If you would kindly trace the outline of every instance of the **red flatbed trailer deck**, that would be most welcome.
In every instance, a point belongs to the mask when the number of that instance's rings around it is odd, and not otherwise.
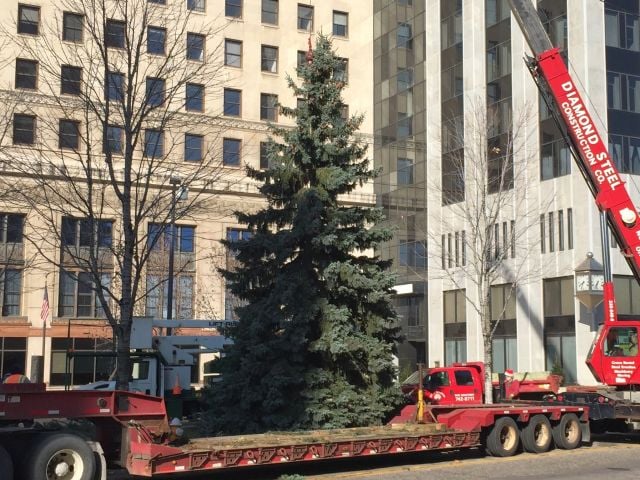
[[[163,399],[133,392],[83,391],[45,391],[43,385],[0,385],[0,471],[11,472],[14,465],[21,473],[13,480],[43,480],[52,471],[73,471],[72,480],[106,480],[106,463],[118,463],[133,475],[144,477],[160,475],[226,470],[295,462],[325,461],[351,457],[482,447],[499,456],[513,455],[519,449],[520,437],[526,451],[545,451],[551,446],[551,432],[559,448],[576,448],[581,440],[590,438],[587,408],[538,404],[507,404],[468,406],[435,406],[427,408],[424,423],[415,423],[415,406],[408,406],[387,426],[194,439],[182,446],[172,445],[168,439],[170,429]],[[72,431],[51,431],[35,428],[34,424],[53,419],[82,419],[96,427],[91,436]],[[535,432],[538,426],[544,434],[538,442]]]

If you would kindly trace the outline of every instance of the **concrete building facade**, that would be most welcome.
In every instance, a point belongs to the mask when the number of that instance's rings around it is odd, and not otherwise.
[[[296,100],[287,86],[287,74],[296,81],[296,66],[304,60],[310,41],[320,32],[331,35],[336,52],[345,59],[345,99],[349,112],[366,115],[360,133],[369,144],[373,134],[371,38],[373,34],[372,7],[369,2],[268,0],[103,0],[109,16],[96,27],[81,10],[91,2],[43,0],[25,2],[11,0],[0,13],[2,35],[1,94],[3,99],[2,174],[6,186],[29,179],[27,170],[18,168],[22,161],[36,163],[45,158],[50,165],[64,164],[64,170],[45,172],[51,182],[63,182],[79,164],[68,159],[85,131],[95,129],[96,147],[86,150],[103,163],[107,147],[112,154],[123,148],[120,127],[82,121],[83,103],[72,103],[93,88],[100,109],[130,83],[130,71],[123,76],[112,67],[98,73],[90,69],[92,62],[71,62],[93,42],[109,42],[112,55],[120,54],[126,38],[140,38],[140,68],[177,57],[172,45],[190,62],[211,61],[215,76],[201,82],[186,77],[173,96],[180,126],[175,129],[148,126],[135,159],[144,160],[150,147],[168,152],[151,190],[164,192],[163,215],[151,215],[141,223],[138,235],[155,239],[159,217],[168,222],[167,210],[178,210],[183,195],[192,197],[199,184],[191,184],[189,193],[181,188],[180,176],[187,176],[207,152],[217,160],[216,179],[198,192],[205,208],[177,216],[172,318],[198,318],[233,321],[233,300],[217,270],[233,260],[219,241],[243,237],[243,226],[237,223],[232,211],[256,208],[262,204],[255,185],[246,178],[244,167],[265,168],[264,148],[270,122],[287,127],[292,121],[278,114],[277,104],[295,107]],[[107,350],[113,348],[113,337],[96,297],[96,285],[83,279],[81,270],[68,271],[64,256],[70,246],[80,252],[87,245],[87,225],[81,216],[58,212],[49,226],[34,208],[26,209],[12,195],[0,195],[0,376],[16,367],[31,376],[31,358],[44,353],[44,380],[54,387],[106,379],[113,365],[94,359],[74,359],[69,367],[65,366],[66,351]],[[166,241],[158,241],[153,262],[146,263],[136,314],[167,318],[168,282]],[[105,220],[98,221],[91,238],[98,239],[97,252],[111,250],[122,234],[117,209],[104,208]],[[119,6],[131,4],[140,12],[155,8],[152,18],[165,19],[166,24],[148,24],[142,33]],[[137,102],[170,92],[173,78],[149,78],[148,74]],[[365,186],[344,201],[367,204],[373,203],[373,186]],[[105,282],[118,281],[117,257],[110,255],[103,266]],[[48,288],[49,312],[44,326],[41,314],[45,284]],[[201,383],[204,368],[202,364],[192,380]],[[33,240],[49,228],[43,244]],[[90,37],[100,31],[99,41]]]
[[[502,275],[491,288],[491,320],[500,320],[493,342],[495,370],[510,368],[525,371],[562,369],[567,382],[594,383],[584,361],[602,316],[602,304],[591,311],[575,298],[574,273],[589,251],[602,263],[599,216],[595,203],[522,59],[530,52],[505,0],[375,0],[374,5],[374,127],[376,136],[375,163],[385,171],[375,188],[391,222],[398,226],[399,235],[383,251],[398,264],[398,306],[407,335],[400,353],[400,364],[410,366],[421,361],[429,364],[482,359],[483,345],[474,283],[462,273],[468,271],[470,225],[456,215],[456,207],[465,203],[465,184],[452,182],[453,159],[463,158],[467,174],[476,158],[470,148],[478,129],[473,124],[474,111],[499,112],[505,124],[486,136],[486,149],[498,151],[512,141],[513,167],[522,171],[513,181],[513,200],[491,230],[497,249],[504,254],[503,266],[518,274]],[[637,167],[640,110],[635,103],[640,49],[640,24],[638,2],[583,0],[533,0],[554,44],[562,48],[570,71],[580,88],[635,201],[639,201]],[[615,244],[611,250],[616,295],[621,316],[639,314],[638,286]],[[451,127],[457,130],[464,142],[450,141]]]

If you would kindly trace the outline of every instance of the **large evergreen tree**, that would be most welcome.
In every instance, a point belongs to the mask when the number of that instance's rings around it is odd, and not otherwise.
[[[272,128],[273,137],[268,146],[270,168],[262,171],[248,169],[248,175],[259,181],[268,206],[255,213],[237,213],[237,218],[251,230],[251,238],[226,244],[235,253],[239,266],[223,272],[230,289],[245,304],[237,309],[239,324],[229,333],[235,343],[221,362],[222,379],[212,395],[214,431],[231,433],[304,428],[330,428],[379,424],[398,402],[392,353],[397,331],[389,293],[394,281],[386,262],[367,254],[381,242],[391,238],[390,230],[379,226],[382,216],[380,209],[363,206],[344,205],[337,199],[376,176],[365,156],[366,146],[353,137],[362,122],[362,116],[343,117],[341,61],[333,52],[328,37],[319,36],[314,52],[309,51],[307,64],[299,68],[300,86],[288,77],[289,86],[299,100],[297,108],[281,108],[282,114],[297,121],[294,129]]]

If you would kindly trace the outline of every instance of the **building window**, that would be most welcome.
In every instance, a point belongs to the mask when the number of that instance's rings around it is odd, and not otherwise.
[[[36,117],[32,115],[22,114],[14,114],[13,123],[13,143],[16,144],[33,145],[35,142],[35,137]]]
[[[4,269],[0,269],[0,290],[2,293],[2,306],[1,310],[2,316],[20,316],[22,281],[22,270],[18,269],[2,268]]]
[[[105,136],[105,153],[116,154],[123,154],[123,137],[124,131],[122,127],[114,125],[108,125],[106,129]]]
[[[77,95],[81,95],[82,73],[82,68],[68,65],[61,65],[61,94]]]
[[[39,31],[39,26],[40,8],[35,6],[31,6],[19,4],[18,7],[18,22],[17,29],[18,33],[34,35],[38,35]]]
[[[108,381],[115,368],[115,357],[110,355],[100,355],[99,352],[114,352],[114,346],[111,340],[106,338],[51,338],[51,364],[50,385],[60,386],[65,385],[84,385],[99,381]],[[99,353],[96,355],[80,355],[67,358],[68,352]]]
[[[223,165],[228,166],[240,166],[241,142],[239,139],[236,139],[225,138],[223,141]]]
[[[158,251],[169,251],[172,237],[170,225],[155,223],[149,223],[148,229],[148,236],[147,240],[149,250]],[[175,225],[175,230],[176,236],[175,251],[179,253],[193,253],[195,250],[195,226]]]
[[[559,250],[562,251],[565,249],[564,232],[564,213],[561,209],[559,212],[558,210],[558,222],[559,244]]]
[[[163,55],[165,54],[166,34],[166,29],[164,28],[149,26],[147,30],[147,53],[154,54]]]
[[[147,286],[147,291],[145,315],[154,318],[167,318],[168,284],[168,280],[161,275],[157,274],[148,274],[146,278]],[[176,276],[174,283],[172,298],[172,318],[177,319],[193,319],[193,276],[181,274]]]
[[[189,134],[185,134],[185,146],[184,159],[187,161],[201,161],[203,157],[203,149],[204,137],[201,135]]]
[[[186,96],[185,107],[187,111],[197,111],[202,112],[204,109],[204,85],[197,84],[191,83],[186,83]]]
[[[575,328],[575,307],[573,277],[562,277],[544,280],[544,334],[546,365],[545,369],[550,371],[561,368],[565,378],[565,385],[575,382],[577,375]]]
[[[444,327],[445,364],[449,365],[454,362],[462,362],[466,361],[466,302],[465,289],[459,290],[443,291]]]
[[[262,45],[261,48],[261,70],[265,72],[277,73],[278,53],[278,49],[277,47]]]
[[[71,149],[76,150],[79,145],[79,128],[80,124],[78,121],[62,119],[59,122],[59,148],[64,149]]]
[[[304,51],[299,51],[301,50],[297,51],[297,75],[300,76],[301,72],[301,70],[307,63],[306,57],[308,52]]]
[[[278,0],[262,0],[262,8],[261,19],[262,23],[273,25],[278,25]]]
[[[546,234],[545,229],[545,215],[541,214],[539,219],[540,227],[540,239],[541,253],[546,253]]]
[[[187,59],[190,60],[200,61],[204,61],[205,36],[200,34],[192,33],[188,32],[187,35]]]
[[[260,169],[268,169],[270,166],[268,146],[270,144],[267,142],[260,142],[260,146],[259,159]]]
[[[81,42],[83,39],[83,32],[84,16],[80,14],[68,12],[63,12],[63,40],[73,42]]]
[[[555,250],[555,232],[554,213],[549,211],[548,216],[548,228],[549,252],[554,252]]]
[[[100,285],[94,283],[92,274],[85,272],[72,272],[63,270],[60,275],[60,293],[58,315],[60,317],[67,317],[104,318],[105,314],[96,291],[100,289],[104,290],[109,288],[111,280],[111,274],[107,273],[103,273],[100,278]]]
[[[156,158],[164,155],[164,136],[162,130],[150,129],[146,129],[145,132],[144,155],[148,157]]]
[[[260,119],[263,120],[273,121],[277,121],[277,112],[278,96],[273,94],[268,94],[262,93],[260,97]]]
[[[68,217],[62,218],[61,233],[61,243],[63,248],[69,249],[83,247],[89,247],[108,248],[112,246],[113,240],[113,221],[109,220],[86,219],[79,219]]]
[[[108,100],[118,101],[122,101],[124,93],[124,74],[117,72],[108,72],[106,78],[106,84],[105,95]]]
[[[398,185],[409,185],[414,183],[414,163],[412,159],[408,158],[397,158],[397,181]]]
[[[233,67],[242,68],[242,43],[241,41],[225,39],[225,65]]]
[[[206,6],[206,0],[187,0],[187,9],[191,11],[201,12],[205,12]]]
[[[30,89],[34,90],[37,88],[38,62],[33,60],[17,59],[16,63],[15,84],[16,88]]]
[[[411,267],[418,269],[426,269],[426,245],[424,241],[408,240],[399,242],[399,250],[398,254],[399,260],[399,265]]]
[[[224,106],[223,111],[225,116],[232,116],[239,117],[241,114],[241,90],[230,89],[224,88]]]
[[[339,62],[335,69],[333,73],[333,78],[337,81],[345,83],[349,82],[348,81],[348,59],[342,58],[338,58]]]
[[[11,373],[15,371],[24,373],[26,368],[27,338],[23,337],[0,337],[0,368],[1,366],[0,373],[3,376]]]
[[[106,26],[105,37],[105,43],[107,47],[120,48],[125,48],[125,22],[114,20],[107,20]]]
[[[344,12],[334,11],[333,14],[333,35],[336,36],[344,37],[348,36],[348,14]]]
[[[236,308],[244,304],[242,300],[235,296],[227,286],[225,292],[224,306],[225,308],[225,321],[237,321]],[[252,237],[252,233],[248,230],[236,228],[229,228],[227,231],[226,240],[232,244],[236,242],[249,240]],[[232,270],[236,268],[237,264],[236,256],[237,252],[232,245],[227,245],[226,265],[227,269]]]
[[[148,0],[149,4],[150,3],[161,5],[166,5],[166,0]]]
[[[509,284],[493,285],[490,289],[490,306],[492,326],[494,330],[493,345],[493,351],[494,371],[500,372],[509,369],[517,369],[517,346],[516,323],[516,289],[515,285]]]
[[[18,214],[14,214],[0,213],[0,244],[4,244],[23,243],[24,223],[25,219],[24,215]]]
[[[618,314],[620,320],[631,320],[637,318],[640,313],[640,287],[633,277],[629,276],[614,275],[613,278],[614,289]]]
[[[242,18],[242,0],[225,0],[225,16],[229,17],[238,18]]]
[[[313,31],[314,7],[308,5],[298,4],[297,11],[298,9],[297,18],[297,29],[311,32]]]
[[[146,102],[147,106],[155,107],[160,106],[164,103],[165,91],[165,80],[160,78],[151,77],[147,77],[146,82]]]
[[[399,23],[397,30],[397,45],[399,48],[412,49],[412,29],[410,24],[406,23]]]
[[[568,209],[567,210],[567,237],[568,249],[573,249],[573,218],[572,209],[570,208]]]

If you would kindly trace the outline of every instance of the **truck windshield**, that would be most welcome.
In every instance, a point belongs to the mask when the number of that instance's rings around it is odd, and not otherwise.
[[[606,356],[627,357],[637,356],[638,352],[638,337],[636,327],[613,327],[610,328],[604,343],[604,351]]]

